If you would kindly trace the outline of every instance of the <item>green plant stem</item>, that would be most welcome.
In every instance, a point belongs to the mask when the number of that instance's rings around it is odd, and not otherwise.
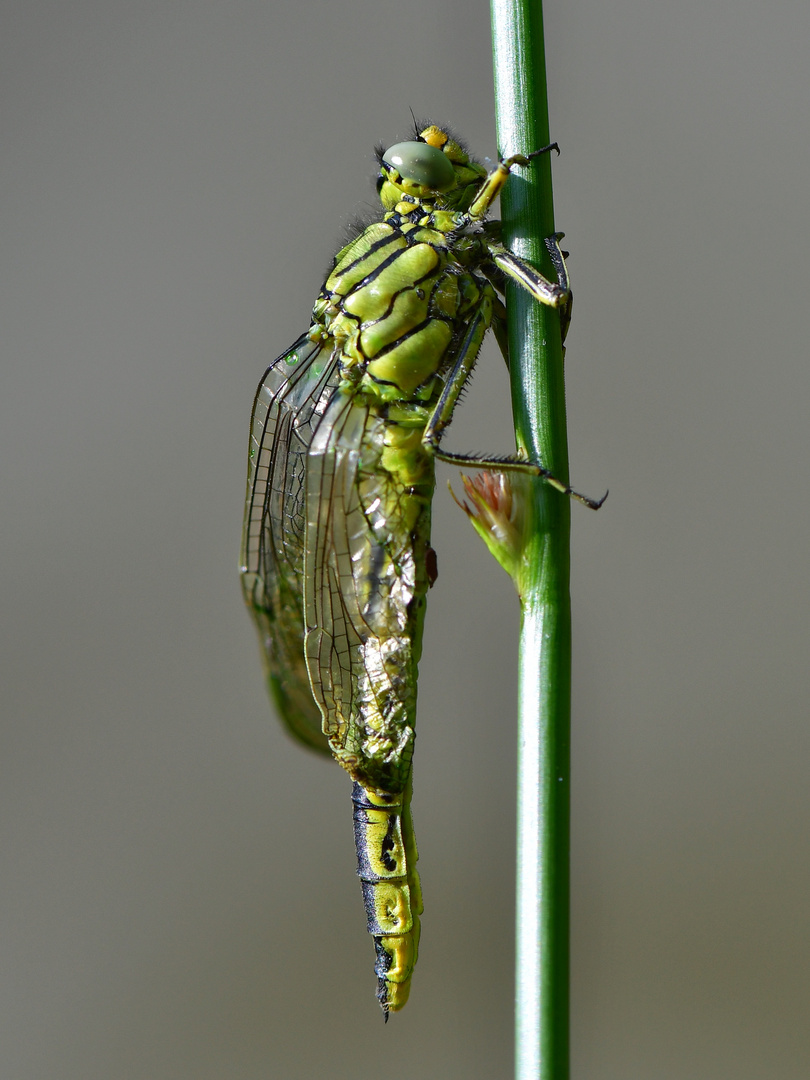
[[[569,874],[571,634],[569,584],[570,501],[539,481],[531,485],[528,534],[519,581],[522,610],[519,685],[516,983],[516,1080],[566,1080],[569,1074]],[[568,478],[564,383],[558,313],[539,304],[518,287],[507,288],[512,395],[518,445],[565,482]],[[528,153],[549,144],[549,130],[541,0],[491,0],[498,135],[500,154]],[[504,238],[509,247],[553,279],[553,272],[543,240],[554,232],[550,154],[536,158],[529,169],[516,169],[501,198]]]

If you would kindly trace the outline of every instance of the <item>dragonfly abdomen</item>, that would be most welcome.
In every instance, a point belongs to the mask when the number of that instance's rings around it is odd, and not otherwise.
[[[403,794],[395,795],[376,792],[355,781],[352,791],[355,842],[368,930],[374,937],[376,956],[375,970],[378,980],[377,996],[387,1019],[389,1011],[399,1011],[408,1001],[411,977],[417,957],[422,901],[420,884],[416,868],[417,851],[410,816],[410,782]]]

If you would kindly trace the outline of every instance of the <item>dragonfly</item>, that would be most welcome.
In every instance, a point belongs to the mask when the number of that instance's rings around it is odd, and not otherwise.
[[[455,465],[529,473],[595,509],[602,504],[573,490],[537,462],[517,457],[492,458],[449,452],[439,444],[490,327],[507,359],[505,285],[515,281],[539,302],[559,310],[564,328],[570,315],[571,293],[559,233],[545,241],[558,281],[550,281],[503,245],[498,222],[487,220],[489,209],[515,167],[529,167],[532,158],[557,146],[500,160],[489,173],[448,130],[415,124],[412,139],[377,151],[380,213],[338,252],[313,308],[309,328],[267,368],[258,387],[252,411],[241,570],[244,596],[259,633],[270,696],[288,732],[311,749],[332,755],[351,777],[356,854],[368,929],[375,942],[377,994],[385,1019],[406,1004],[418,951],[423,906],[411,809],[417,678],[427,594],[436,577],[436,558],[429,541],[436,458]]]

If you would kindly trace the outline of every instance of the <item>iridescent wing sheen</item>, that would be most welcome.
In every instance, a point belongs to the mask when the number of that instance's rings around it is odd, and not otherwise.
[[[252,411],[246,501],[241,558],[243,594],[259,631],[268,686],[281,718],[291,734],[312,748],[329,754],[330,749],[322,730],[321,715],[310,684],[304,654],[304,612],[303,585],[306,520],[306,488],[309,447],[334,394],[338,379],[335,346],[314,343],[305,335],[270,365],[259,384]]]

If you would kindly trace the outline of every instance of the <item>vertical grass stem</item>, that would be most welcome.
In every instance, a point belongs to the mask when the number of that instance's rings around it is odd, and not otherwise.
[[[529,535],[521,562],[520,581],[522,616],[519,668],[518,813],[516,963],[516,1080],[567,1080],[569,1073],[569,876],[571,632],[569,586],[570,502],[539,481],[532,485]],[[510,287],[507,294],[513,406],[518,445],[562,480],[568,480],[567,441],[561,340],[558,313],[533,301],[522,289]],[[499,152],[503,155],[526,154],[550,143],[541,0],[491,0]],[[528,169],[516,169],[502,197],[501,216],[507,245],[553,280],[553,271],[543,240],[555,231],[549,154],[536,158]]]

